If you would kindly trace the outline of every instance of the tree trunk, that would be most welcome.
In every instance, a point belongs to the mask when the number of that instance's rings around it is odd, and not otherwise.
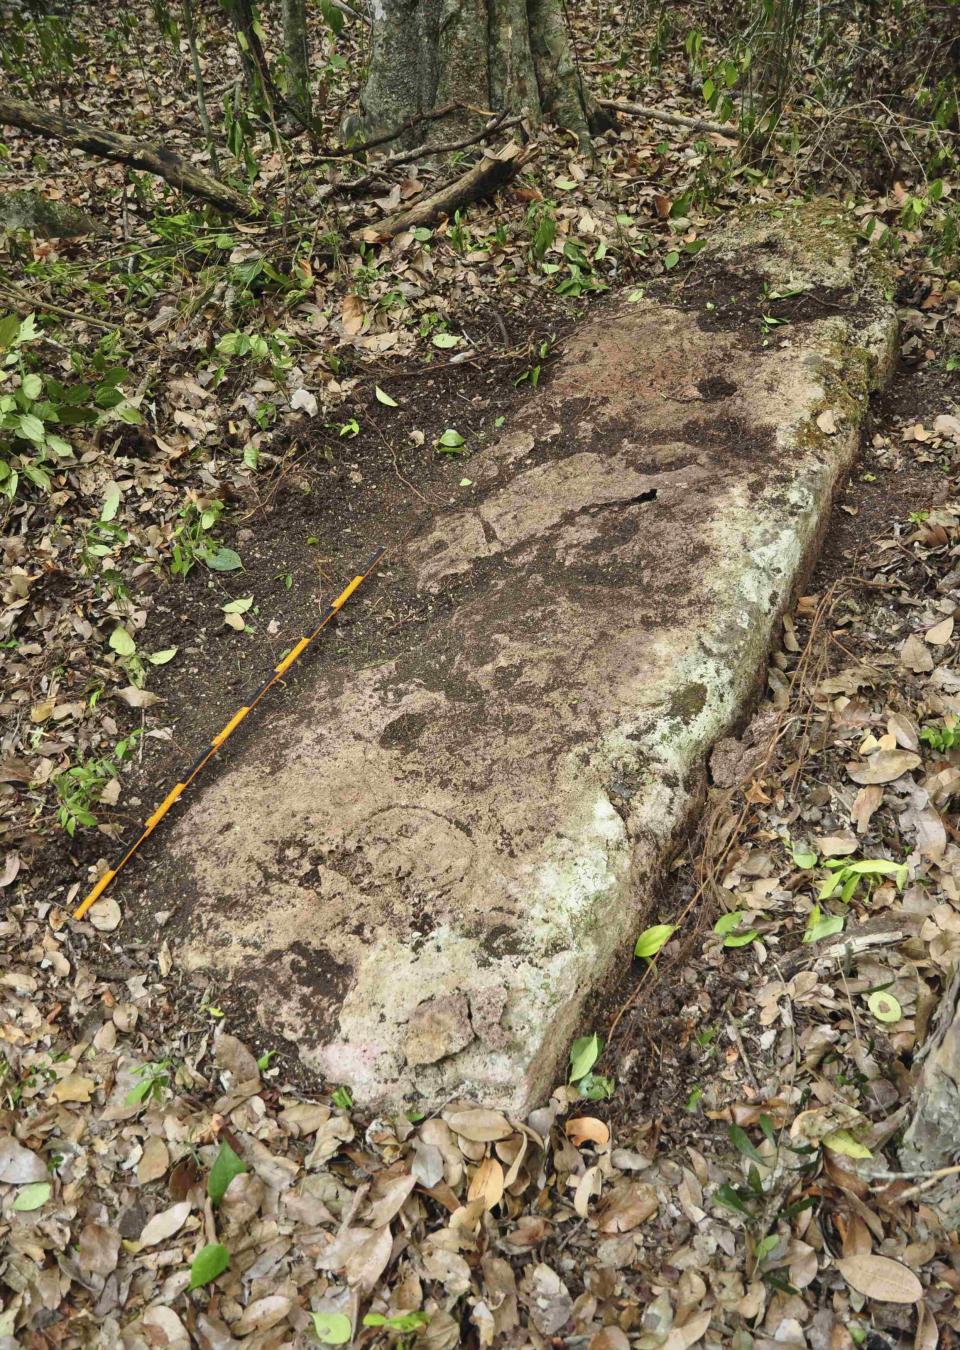
[[[305,0],[282,0],[283,39],[287,88],[287,101],[305,123],[309,123],[312,115],[308,41],[305,5]]]
[[[547,115],[574,134],[582,145],[589,142],[591,129],[604,123],[582,83],[573,55],[560,0],[372,0],[372,45],[368,78],[361,97],[363,117],[358,131],[368,140],[412,122],[393,142],[392,148],[440,142],[482,126],[491,113],[523,113],[534,125]],[[447,118],[431,122],[427,128],[416,125],[416,118],[451,103],[461,105]]]
[[[901,1166],[911,1171],[929,1174],[931,1185],[923,1189],[926,1203],[936,1206],[947,1223],[956,1224],[960,1219],[960,1187],[957,1174],[950,1172],[940,1180],[933,1175],[941,1169],[952,1169],[960,1160],[960,965],[956,965],[946,983],[934,1024],[918,1058],[921,1065],[914,1089],[912,1118],[903,1139],[900,1155]]]

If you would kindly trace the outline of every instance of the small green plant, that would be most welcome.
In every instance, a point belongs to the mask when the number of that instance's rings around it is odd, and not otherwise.
[[[233,550],[223,546],[214,534],[224,509],[224,503],[217,498],[203,505],[192,498],[182,507],[173,534],[171,574],[185,578],[197,563],[201,562],[213,571],[231,571],[242,567],[241,559]]]
[[[569,1081],[576,1085],[582,1096],[591,1101],[604,1100],[612,1096],[615,1086],[613,1078],[593,1073],[593,1067],[603,1049],[603,1042],[595,1033],[574,1040],[570,1053],[570,1064]]]
[[[23,481],[46,493],[52,489],[51,475],[63,462],[75,459],[73,447],[61,432],[75,426],[97,424],[112,416],[130,424],[142,421],[139,410],[127,401],[118,386],[130,376],[125,367],[107,366],[101,357],[91,363],[91,380],[68,384],[39,370],[34,348],[44,337],[32,314],[21,320],[16,314],[0,316],[0,493],[13,501]],[[73,362],[83,366],[82,358]]]
[[[867,859],[851,863],[841,859],[825,859],[824,864],[830,874],[821,885],[817,901],[828,899],[839,891],[839,898],[846,903],[853,898],[861,883],[865,882],[869,893],[881,878],[893,877],[898,890],[902,890],[907,880],[908,870],[906,863],[899,864],[887,859]]]
[[[55,777],[54,784],[59,801],[58,819],[61,826],[72,839],[78,827],[94,827],[97,823],[95,809],[107,784],[118,775],[117,761],[122,761],[129,755],[142,733],[137,731],[117,743],[113,756],[82,760]]]
[[[960,721],[952,720],[940,726],[928,726],[923,728],[920,733],[920,740],[938,751],[943,752],[960,747]]]
[[[528,382],[531,388],[537,388],[542,370],[542,364],[549,356],[554,339],[552,335],[536,346],[535,353],[539,359],[518,376],[514,382],[517,387]]]
[[[124,1105],[146,1104],[162,1099],[164,1091],[171,1086],[173,1063],[169,1058],[165,1060],[144,1064],[134,1071],[134,1076],[139,1080],[124,1097]]]

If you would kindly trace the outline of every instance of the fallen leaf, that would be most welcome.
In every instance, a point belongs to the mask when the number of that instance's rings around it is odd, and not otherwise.
[[[925,632],[925,640],[928,644],[938,646],[946,645],[950,642],[954,629],[954,619],[952,614]]]
[[[10,1135],[0,1136],[0,1182],[15,1185],[21,1185],[44,1180],[48,1174],[45,1164],[39,1156],[22,1145]]]
[[[87,916],[92,926],[98,931],[109,932],[115,930],[121,922],[122,914],[119,904],[113,897],[103,896],[98,899],[89,910]]]
[[[75,1102],[80,1103],[87,1103],[96,1087],[96,1083],[94,1079],[78,1074],[71,1074],[58,1081],[51,1091],[50,1096],[52,1100],[63,1103]]]
[[[577,1147],[586,1142],[592,1142],[604,1148],[609,1141],[610,1136],[608,1127],[603,1121],[593,1117],[576,1117],[567,1121],[565,1127],[565,1133]]]
[[[877,751],[864,762],[851,762],[846,765],[847,772],[854,782],[865,785],[875,785],[893,782],[904,774],[918,768],[922,762],[920,755],[906,750],[897,749]]]
[[[900,651],[900,662],[908,669],[916,673],[924,673],[933,669],[934,661],[933,657],[926,646],[914,635],[910,635],[903,644]]]
[[[141,1248],[151,1247],[165,1241],[178,1232],[186,1221],[191,1211],[190,1201],[182,1201],[157,1214],[147,1222],[140,1234],[139,1242]]]
[[[467,1108],[443,1113],[443,1119],[455,1133],[472,1142],[492,1142],[509,1137],[515,1131],[502,1113],[484,1108]]]
[[[923,1294],[923,1287],[918,1277],[904,1265],[890,1258],[873,1254],[859,1254],[836,1260],[837,1268],[850,1287],[866,1297],[881,1302],[912,1304],[919,1302]]]
[[[485,1210],[489,1211],[495,1208],[502,1200],[504,1189],[504,1173],[500,1162],[493,1157],[484,1160],[476,1170],[470,1183],[467,1194],[468,1202],[482,1198]]]

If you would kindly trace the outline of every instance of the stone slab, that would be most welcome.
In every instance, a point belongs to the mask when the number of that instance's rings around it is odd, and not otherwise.
[[[142,889],[144,927],[160,893],[175,913],[167,929],[180,965],[212,975],[218,1003],[258,1020],[265,1044],[286,1036],[307,1064],[369,1106],[467,1095],[520,1112],[549,1089],[585,1008],[648,921],[651,893],[701,791],[709,747],[733,725],[755,691],[777,620],[814,548],[837,483],[853,461],[868,393],[889,371],[897,330],[881,265],[862,254],[849,223],[822,201],[784,213],[754,214],[702,254],[687,277],[636,304],[610,304],[568,340],[562,359],[501,440],[468,462],[477,489],[470,505],[437,515],[415,535],[373,589],[402,584],[434,599],[431,618],[385,664],[314,671],[270,725],[268,772],[256,736],[183,811]],[[792,323],[762,333],[771,290],[794,291]]]

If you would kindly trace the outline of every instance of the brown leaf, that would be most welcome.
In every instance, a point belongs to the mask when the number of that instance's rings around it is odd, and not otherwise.
[[[153,1181],[157,1180],[165,1174],[169,1166],[169,1153],[166,1143],[159,1135],[151,1135],[144,1142],[142,1155],[137,1168],[137,1175],[141,1185],[146,1185]]]
[[[912,1304],[919,1302],[923,1295],[923,1287],[918,1277],[904,1265],[890,1258],[873,1254],[858,1254],[837,1260],[836,1266],[850,1287],[868,1298],[881,1302]]]
[[[647,1183],[636,1181],[620,1182],[611,1192],[600,1208],[597,1217],[599,1231],[605,1233],[627,1232],[643,1223],[657,1212],[659,1205],[656,1193],[653,1187]]]
[[[28,1184],[49,1179],[47,1169],[40,1157],[22,1145],[10,1135],[0,1136],[0,1182],[16,1185]]]
[[[494,1209],[502,1200],[504,1189],[504,1173],[500,1162],[494,1158],[488,1158],[477,1168],[470,1183],[467,1194],[468,1201],[482,1199],[486,1211]]]
[[[149,1220],[141,1232],[139,1240],[141,1248],[154,1246],[165,1241],[179,1231],[187,1219],[191,1211],[191,1204],[185,1200],[162,1211]]]
[[[906,750],[878,750],[864,762],[851,762],[846,765],[847,771],[851,779],[858,784],[869,785],[886,784],[919,767],[922,762],[920,755]]]
[[[472,1142],[491,1142],[509,1137],[513,1132],[513,1128],[502,1113],[484,1108],[468,1108],[443,1112],[443,1119],[455,1133]]]
[[[921,640],[914,635],[910,635],[904,642],[900,651],[900,661],[903,666],[916,673],[924,673],[933,669],[934,661],[933,656]]]
[[[954,617],[950,615],[933,627],[926,631],[925,636],[926,643],[937,646],[947,645],[950,641],[954,630]]]
[[[577,1147],[586,1142],[592,1142],[602,1147],[608,1144],[610,1136],[608,1126],[598,1118],[590,1117],[576,1117],[567,1121],[565,1127],[565,1133]]]
[[[85,1273],[99,1276],[105,1278],[117,1267],[121,1239],[117,1232],[98,1223],[90,1222],[83,1227],[80,1234],[78,1248],[78,1259],[80,1267]]]

